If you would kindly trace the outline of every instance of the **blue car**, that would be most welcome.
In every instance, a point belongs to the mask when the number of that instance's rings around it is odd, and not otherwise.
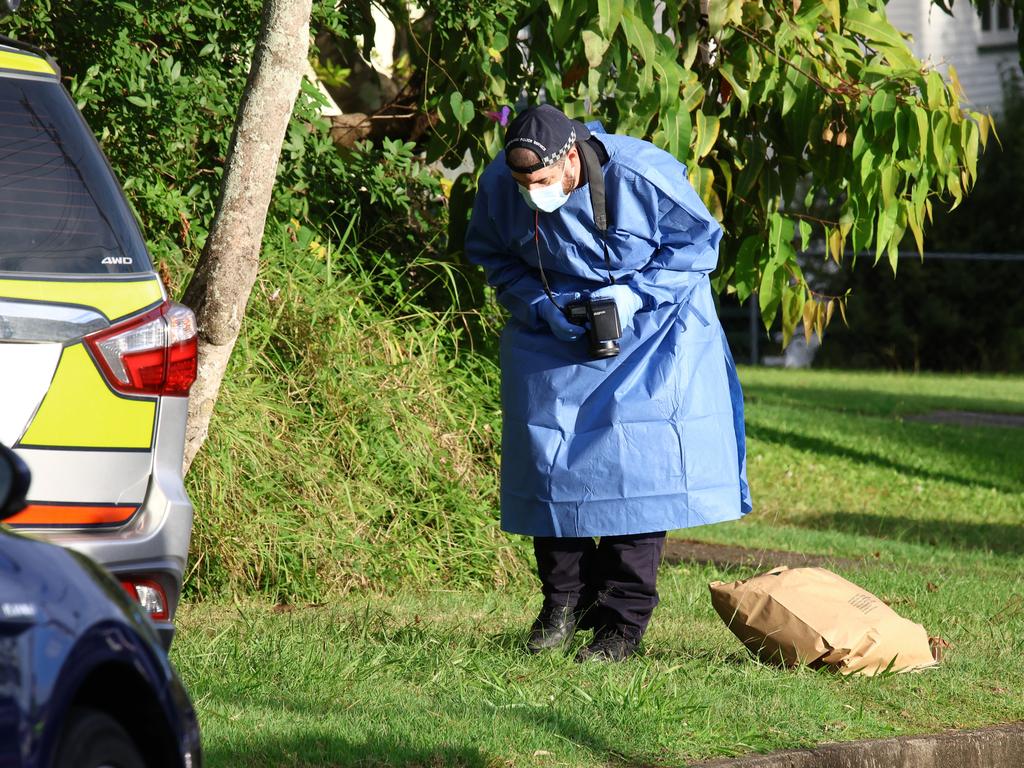
[[[144,611],[104,569],[82,555],[14,532],[0,525],[0,768],[198,768],[202,765],[198,723],[187,692],[171,666],[153,624]],[[0,444],[0,519],[8,518],[23,509],[30,479],[25,464],[11,451]]]

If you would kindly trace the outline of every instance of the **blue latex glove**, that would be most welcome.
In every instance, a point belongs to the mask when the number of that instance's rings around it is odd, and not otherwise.
[[[580,298],[580,293],[563,293],[554,295],[559,306],[556,306],[546,295],[538,305],[538,314],[549,326],[553,334],[557,338],[564,341],[573,341],[579,338],[584,332],[584,328],[568,321],[562,310],[567,304]]]
[[[590,294],[590,299],[611,299],[615,301],[621,327],[625,328],[631,326],[635,315],[643,306],[643,300],[635,290],[627,284],[615,284],[598,289]]]

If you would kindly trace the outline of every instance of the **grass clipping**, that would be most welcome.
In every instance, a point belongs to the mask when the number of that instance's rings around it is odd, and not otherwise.
[[[196,512],[188,587],[192,596],[209,597],[231,594],[262,594],[282,602],[313,601],[355,588],[386,588],[399,584],[502,585],[522,570],[517,544],[500,533],[497,522],[500,419],[497,366],[460,344],[459,319],[454,313],[432,312],[409,303],[386,309],[374,301],[372,280],[357,273],[335,281],[292,269],[256,286],[242,337],[236,347],[207,441],[186,481]]]
[[[710,587],[714,607],[730,629],[752,653],[764,661],[792,666],[826,667],[845,674],[875,675],[880,673],[912,671],[935,665],[924,626],[903,618],[878,598],[862,588],[823,568],[795,568],[780,567],[752,578],[731,583],[713,582]]]

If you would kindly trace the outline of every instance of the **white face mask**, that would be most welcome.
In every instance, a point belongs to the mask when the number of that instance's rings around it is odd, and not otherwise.
[[[531,209],[547,212],[553,212],[563,205],[569,199],[569,193],[564,191],[565,165],[563,165],[562,173],[558,181],[542,187],[529,190],[518,184],[520,194]]]

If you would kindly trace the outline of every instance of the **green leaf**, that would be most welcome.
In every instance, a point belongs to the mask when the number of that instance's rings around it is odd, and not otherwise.
[[[734,283],[738,299],[742,304],[754,292],[757,278],[757,262],[764,240],[759,236],[748,236],[742,243],[737,255],[734,276]]]
[[[783,117],[789,112],[797,101],[798,91],[794,83],[795,76],[800,76],[792,70],[787,70],[787,76],[783,83],[782,94],[782,104],[780,113]]]
[[[896,98],[894,94],[888,91],[880,90],[876,92],[871,101],[871,107],[872,111],[877,113],[886,112],[892,112],[896,106]]]
[[[918,252],[923,258],[924,252],[923,221],[923,205],[919,206],[912,202],[907,210],[908,216],[908,224],[913,234]]]
[[[898,250],[898,245],[902,236],[902,232],[895,228],[893,233],[890,237],[887,247],[887,252],[888,260],[894,276],[896,275],[898,268],[898,261],[899,257]]]
[[[135,105],[143,108],[147,108],[150,106],[148,100],[144,98],[134,95],[130,95],[126,97],[127,101]]]
[[[731,163],[727,159],[721,158],[717,158],[717,162],[720,172],[720,177],[724,179],[726,187],[725,194],[725,202],[727,202],[732,198],[733,186],[733,171]]]
[[[852,245],[855,257],[870,247],[875,229],[875,218],[873,206],[866,205],[861,208],[855,204],[853,205],[854,221],[852,232]],[[865,209],[868,213],[863,215],[858,212]]]
[[[659,86],[661,109],[668,109],[679,104],[680,94],[681,69],[673,58],[663,54],[658,56],[653,60],[653,65],[660,78]]]
[[[711,152],[718,138],[720,125],[718,116],[712,115],[707,115],[702,112],[696,112],[697,134],[697,142],[694,148],[695,158],[701,159]]]
[[[979,149],[980,132],[977,125],[972,122],[966,122],[964,128],[966,135],[965,160],[965,166],[972,181],[977,178],[977,165]]]
[[[801,241],[801,250],[805,251],[809,250],[812,233],[812,228],[810,223],[804,219],[800,219],[798,223]]]
[[[654,62],[656,50],[653,32],[643,19],[637,17],[634,13],[632,4],[629,8],[623,7],[621,13],[621,20],[620,24],[630,45],[636,48],[644,62],[645,68],[649,68]]]
[[[880,175],[880,187],[882,198],[882,204],[887,207],[896,204],[895,194],[898,175],[897,169],[891,165],[887,165],[882,168]]]
[[[449,101],[452,109],[452,113],[456,120],[463,128],[467,127],[472,120],[475,112],[473,102],[468,100],[464,100],[461,92],[455,91],[450,96]]]
[[[860,160],[860,176],[862,187],[869,188],[871,179],[876,173],[876,157],[872,147],[869,144],[864,150]]]
[[[598,23],[600,32],[605,39],[610,39],[620,24],[623,16],[624,0],[598,0]]]
[[[838,32],[840,29],[841,19],[840,0],[823,0],[824,5],[830,15],[833,27]]]
[[[903,69],[915,69],[917,62],[900,34],[882,14],[862,8],[848,8],[844,21],[846,30],[864,38],[872,48],[878,49],[893,66]]]
[[[784,217],[778,213],[773,213],[770,218],[769,252],[770,258],[780,264],[796,259],[792,241],[795,229],[793,220]]]
[[[948,115],[940,112],[933,112],[931,121],[932,131],[932,140],[933,156],[936,162],[936,165],[941,173],[947,173],[949,170],[949,164],[947,160],[945,150],[949,132],[950,122]]]
[[[703,100],[705,91],[703,85],[696,77],[693,73],[689,73],[690,79],[686,84],[683,90],[682,103],[683,108],[690,113],[696,110]]]
[[[963,202],[963,192],[959,175],[955,170],[951,170],[947,175],[946,180],[946,187],[948,191],[954,198],[955,202],[951,207],[950,211],[955,210]]]
[[[782,321],[783,339],[783,348],[788,347],[796,327],[802,317],[807,299],[805,290],[802,285],[791,286],[784,284],[782,305],[783,313]]]
[[[848,237],[855,224],[855,218],[852,210],[848,207],[846,207],[841,214],[839,221],[839,228],[842,238],[844,239]]]
[[[946,84],[939,72],[932,70],[927,74],[926,81],[927,103],[929,108],[935,110],[946,106]]]
[[[929,121],[928,112],[924,108],[915,106],[913,109],[914,116],[918,127],[919,143],[918,152],[921,159],[926,160],[929,149]]]
[[[875,263],[879,261],[896,228],[896,223],[898,215],[898,207],[894,205],[892,206],[880,206],[878,212],[878,221],[876,237],[876,252]]]
[[[978,127],[980,132],[981,144],[983,148],[987,147],[989,128],[994,126],[994,122],[992,116],[977,113],[973,113],[972,117],[978,121]]]
[[[689,180],[694,189],[709,208],[714,207],[710,204],[712,199],[712,189],[714,178],[714,174],[710,169],[695,165],[689,169]]]
[[[748,112],[750,95],[748,89],[743,87],[739,82],[734,73],[732,63],[726,62],[719,67],[719,74],[728,82],[732,90],[733,95],[740,104],[740,115],[743,116]]]
[[[785,281],[785,274],[783,269],[772,260],[765,266],[759,286],[758,295],[760,311],[766,328],[770,328],[773,323],[778,310]]]
[[[559,0],[559,10],[557,14],[552,5],[552,14],[554,21],[551,25],[550,30],[551,39],[557,49],[561,50],[567,46],[579,20],[579,16],[574,5],[574,0],[564,0],[564,4]]]
[[[610,44],[609,40],[590,30],[584,30],[582,33],[582,38],[584,45],[585,56],[589,65],[593,68],[599,67],[603,60],[604,55]]]
[[[690,141],[692,128],[690,114],[676,103],[670,110],[660,112],[660,125],[665,137],[665,148],[674,156],[682,161],[686,161]]]
[[[743,198],[748,198],[759,178],[764,167],[766,158],[766,148],[762,142],[756,139],[743,149],[749,154],[735,184],[736,194]]]
[[[908,109],[899,109],[895,115],[895,129],[892,150],[895,155],[899,155],[901,149],[907,149],[908,145],[910,133],[910,115]]]

